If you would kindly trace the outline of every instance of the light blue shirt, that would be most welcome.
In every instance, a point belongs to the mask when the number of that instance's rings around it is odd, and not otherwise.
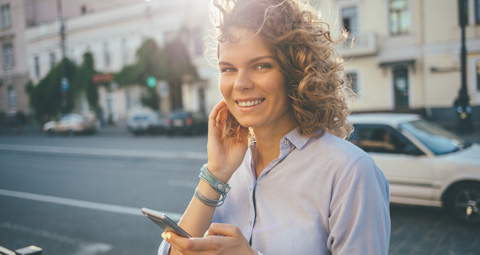
[[[265,167],[257,180],[252,155],[255,151],[255,143],[250,147],[242,164],[229,181],[232,188],[224,204],[215,211],[213,222],[218,222],[232,224],[238,227],[254,249],[266,255],[273,254],[348,254],[365,255],[388,254],[390,235],[389,194],[388,181],[369,155],[349,142],[327,133],[319,138],[301,137],[296,130],[292,130],[280,141],[280,156]],[[163,241],[158,254],[167,254],[169,244]]]

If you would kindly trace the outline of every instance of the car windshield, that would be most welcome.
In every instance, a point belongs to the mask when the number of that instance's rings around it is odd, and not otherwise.
[[[423,120],[418,120],[406,123],[399,124],[400,129],[404,130],[413,135],[432,151],[434,154],[439,155],[451,153],[465,148],[471,145],[470,143],[459,137],[453,133],[445,129],[441,126],[435,123],[429,121]]]

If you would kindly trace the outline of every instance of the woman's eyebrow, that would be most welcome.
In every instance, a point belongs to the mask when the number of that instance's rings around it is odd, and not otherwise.
[[[251,64],[266,58],[274,60],[274,57],[270,55],[264,55],[266,56],[262,56],[256,57],[248,61],[248,64]],[[230,63],[225,61],[221,61],[217,63],[219,64],[217,65],[223,65],[234,66]]]

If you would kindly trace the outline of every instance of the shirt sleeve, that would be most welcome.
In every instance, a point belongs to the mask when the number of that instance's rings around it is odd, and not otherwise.
[[[355,160],[351,163],[347,163],[346,168],[338,174],[333,188],[330,206],[329,224],[330,232],[327,242],[327,246],[334,255],[347,254],[370,255],[383,255],[388,254],[391,226],[389,208],[389,199],[390,193],[387,179],[376,165],[370,156],[364,155]]]
[[[168,255],[169,253],[170,248],[170,244],[164,240],[163,240],[159,247],[158,252],[157,254],[160,255]]]

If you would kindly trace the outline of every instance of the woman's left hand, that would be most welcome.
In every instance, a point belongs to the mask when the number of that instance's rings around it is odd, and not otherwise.
[[[232,255],[239,254],[244,255],[249,254],[256,255],[257,253],[249,244],[238,227],[228,224],[212,223],[208,231],[208,236],[201,238],[187,238],[181,237],[171,232],[164,233],[162,236],[165,240],[171,244],[171,250],[170,254],[180,254],[184,255],[197,254],[215,254]]]

